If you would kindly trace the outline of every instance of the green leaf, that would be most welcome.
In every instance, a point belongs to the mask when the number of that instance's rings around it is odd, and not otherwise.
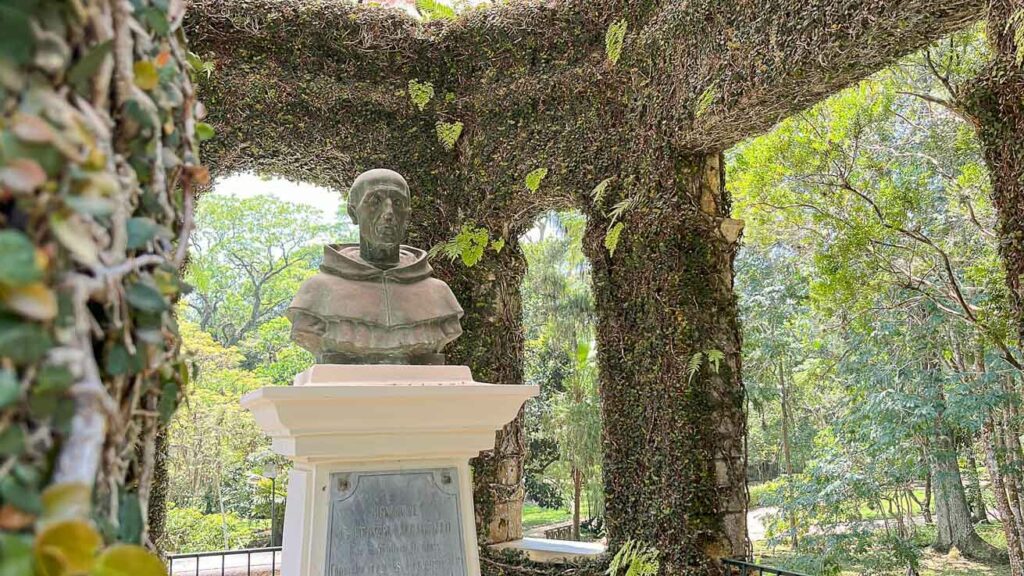
[[[724,354],[722,351],[715,349],[705,351],[705,354],[709,363],[711,364],[713,371],[717,374],[719,371],[721,361],[724,359]]]
[[[29,364],[42,358],[52,346],[52,340],[39,324],[12,319],[9,317],[0,318],[0,357],[6,357],[18,364]]]
[[[464,127],[462,122],[449,123],[438,121],[435,126],[436,131],[439,142],[449,151],[453,150],[457,141],[462,133]]]
[[[35,46],[35,39],[29,14],[16,7],[0,2],[0,54],[12,60],[17,64],[26,64],[32,59]]]
[[[408,90],[409,96],[414,105],[422,112],[433,97],[435,93],[433,84],[429,82],[419,82],[412,78],[408,83]]]
[[[35,247],[29,238],[19,230],[1,230],[0,235],[0,252],[3,256],[3,264],[0,268],[0,284],[5,284],[9,286],[17,286],[24,285],[39,281],[42,277],[42,273],[37,264]]]
[[[159,82],[159,76],[156,66],[152,61],[146,60],[136,61],[133,67],[134,77],[134,83],[141,89],[149,91],[155,89]]]
[[[23,429],[20,425],[14,424],[9,424],[4,430],[0,431],[0,456],[12,456],[19,455],[24,450],[25,440],[25,434]]]
[[[594,204],[600,204],[609,185],[613,178],[607,178],[599,183],[591,192],[591,199]]]
[[[496,253],[500,253],[504,247],[506,243],[504,238],[497,237],[491,241],[491,247]]]
[[[160,419],[161,423],[166,424],[170,421],[177,407],[178,402],[179,386],[175,381],[168,381],[163,385],[158,407],[158,411],[160,415]]]
[[[63,366],[47,364],[41,368],[38,375],[36,384],[33,388],[33,392],[62,392],[70,388],[74,381],[73,376],[69,370]]]
[[[694,117],[698,118],[704,115],[709,110],[717,96],[717,82],[707,87],[697,99],[694,110]]]
[[[13,505],[20,510],[35,515],[41,514],[42,506],[40,495],[38,490],[19,481],[10,474],[7,477],[0,479],[0,497],[4,501]]]
[[[212,139],[215,135],[215,130],[212,125],[204,122],[198,122],[196,125],[196,135],[199,141],[206,141]]]
[[[614,255],[616,249],[622,232],[624,228],[624,222],[617,222],[607,230],[604,240],[604,247],[608,250],[610,255]]]
[[[114,544],[100,554],[90,576],[166,576],[167,571],[165,566],[161,560],[141,546],[130,544]]]
[[[691,381],[695,374],[698,372],[703,361],[703,352],[695,352],[690,358],[688,362],[687,369],[689,380]]]
[[[125,491],[121,493],[119,511],[119,522],[118,541],[129,544],[140,544],[143,525],[143,521],[140,502],[137,493],[130,491]]]
[[[20,385],[14,373],[8,370],[4,370],[0,369],[0,410],[18,401],[21,394]]]
[[[127,223],[127,248],[130,250],[136,250],[144,247],[148,242],[156,237],[160,227],[152,218],[146,217],[132,217]]]
[[[535,192],[540,188],[541,183],[548,173],[548,168],[538,168],[528,173],[525,179],[525,185],[530,192]]]
[[[447,20],[454,19],[456,15],[455,10],[450,6],[436,0],[416,0],[416,6],[419,12],[426,21],[432,20],[441,19]]]
[[[170,307],[165,298],[157,288],[147,283],[141,281],[131,284],[126,291],[126,298],[131,305],[135,308],[142,311],[155,313],[167,310]]]
[[[0,533],[0,576],[29,576],[33,574],[33,560],[31,539],[25,536],[7,533]]]
[[[97,44],[88,50],[85,55],[74,64],[69,71],[67,78],[70,84],[82,95],[88,95],[89,86],[89,82],[95,75],[104,61],[111,52],[113,44],[113,40],[109,40]]]
[[[154,32],[160,36],[167,36],[170,31],[169,21],[165,12],[156,7],[151,7],[141,11],[141,16]]]
[[[624,40],[628,25],[625,18],[611,24],[606,33],[605,43],[606,45],[606,54],[611,64],[615,65],[618,61],[621,55],[624,43]]]

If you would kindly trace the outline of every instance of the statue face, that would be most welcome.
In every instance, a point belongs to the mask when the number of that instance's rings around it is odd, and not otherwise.
[[[408,191],[402,188],[389,186],[377,186],[365,192],[355,210],[361,239],[369,245],[398,245],[405,239],[406,235],[410,211]]]

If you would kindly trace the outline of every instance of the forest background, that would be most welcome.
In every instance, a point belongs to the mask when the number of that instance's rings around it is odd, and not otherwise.
[[[727,184],[734,201],[734,216],[747,221],[735,279],[743,313],[748,422],[747,450],[755,551],[772,562],[818,574],[846,572],[871,574],[944,573],[1008,573],[1020,574],[1021,530],[1024,526],[1020,405],[1022,355],[1011,328],[986,169],[973,128],[957,110],[957,88],[986,62],[983,29],[963,32],[848,89],[728,152]],[[272,492],[282,504],[288,466],[269,452],[269,443],[238,403],[241,394],[266,385],[285,385],[313,359],[290,342],[283,312],[299,284],[317,270],[323,242],[351,242],[357,236],[342,203],[331,218],[313,207],[266,194],[244,197],[214,191],[200,201],[187,280],[194,290],[180,304],[182,335],[194,362],[193,388],[170,429],[169,510],[164,550],[181,552],[262,546],[269,543]],[[600,394],[597,387],[589,267],[580,247],[586,221],[577,213],[548,213],[520,241],[530,266],[522,288],[527,342],[526,380],[542,387],[542,396],[528,406],[527,527],[569,521],[575,537],[595,539],[602,536]],[[472,237],[458,237],[434,250],[434,258],[459,257],[466,266],[488,255],[472,253]],[[272,482],[266,472],[272,463],[285,471]]]

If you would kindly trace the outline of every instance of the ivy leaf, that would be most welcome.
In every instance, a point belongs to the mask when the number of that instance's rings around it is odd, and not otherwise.
[[[0,289],[0,300],[6,308],[32,320],[45,321],[51,320],[56,316],[58,309],[56,295],[44,284],[37,282],[31,284]]]
[[[24,576],[33,574],[31,540],[27,537],[15,534],[5,533],[0,533],[0,556],[3,560],[0,564],[0,576]]]
[[[62,392],[68,389],[73,384],[74,378],[70,371],[64,366],[48,364],[40,368],[37,378],[36,384],[33,388],[33,392],[40,392],[44,393],[53,392]]]
[[[0,456],[15,456],[20,454],[24,449],[25,439],[25,435],[24,431],[20,425],[15,424],[11,425],[7,425],[3,431],[0,431]]]
[[[3,256],[3,264],[0,268],[0,284],[11,286],[19,286],[39,281],[43,275],[37,265],[36,250],[30,239],[23,232],[16,230],[1,230],[0,235],[0,252]]]
[[[39,492],[36,489],[18,480],[12,474],[0,479],[0,496],[4,501],[13,505],[18,509],[29,514],[37,515],[41,512],[42,508]]]
[[[161,227],[152,218],[144,217],[132,217],[127,223],[127,242],[126,247],[130,250],[136,250],[144,247],[148,242],[156,237]]]
[[[79,60],[70,69],[67,76],[69,83],[73,85],[78,92],[83,95],[87,95],[89,83],[112,50],[113,43],[112,39],[95,45]]]
[[[34,52],[35,38],[32,32],[32,24],[28,14],[18,7],[4,3],[0,3],[0,53],[13,60],[18,64],[25,64],[31,60]]]
[[[433,97],[435,93],[433,84],[429,82],[419,82],[412,78],[408,83],[408,90],[410,98],[414,105],[422,112]]]
[[[153,62],[145,60],[135,62],[133,67],[134,77],[134,83],[141,89],[149,91],[155,89],[159,82],[159,77],[157,69]]]
[[[99,534],[90,523],[80,519],[62,521],[49,526],[37,535],[35,546],[36,559],[41,565],[52,567],[56,564],[65,570],[56,574],[75,574],[88,572],[94,562],[95,556],[103,543]]]
[[[525,179],[525,185],[530,192],[535,192],[540,188],[541,183],[548,173],[548,168],[538,168],[528,173]]]
[[[143,527],[143,520],[139,498],[137,493],[130,491],[122,491],[120,499],[118,529],[117,541],[128,544],[139,544],[141,540],[141,535]]]
[[[166,576],[167,571],[165,566],[161,560],[141,546],[130,544],[115,544],[106,549],[96,560],[91,576]]]
[[[168,381],[163,385],[158,407],[161,423],[165,424],[169,422],[173,414],[177,407],[179,390],[178,384],[173,381]]]
[[[212,139],[215,135],[215,130],[212,125],[204,122],[198,122],[196,125],[196,135],[200,142],[205,141]]]
[[[6,370],[0,370],[0,410],[18,401],[21,394],[20,386],[13,372]]]
[[[52,345],[52,340],[39,324],[15,320],[9,317],[0,319],[0,357],[6,357],[20,364],[27,364],[37,361],[48,352]]]
[[[156,287],[152,286],[147,283],[141,281],[131,284],[126,290],[126,298],[131,305],[135,308],[142,311],[156,313],[165,311],[169,308],[168,304],[164,297]]]
[[[628,25],[625,18],[611,24],[606,33],[605,43],[606,45],[606,54],[610,63],[614,66],[618,61],[622,52],[624,40]]]
[[[167,36],[170,31],[170,26],[166,15],[163,11],[156,7],[151,7],[142,11],[141,16],[156,34],[162,36]]]
[[[15,158],[0,170],[0,186],[16,194],[30,194],[47,182],[46,172],[38,162],[29,158]]]
[[[613,256],[618,244],[622,232],[624,228],[624,222],[617,222],[607,230],[604,240],[604,246],[609,252],[609,254]]]
[[[48,486],[41,495],[42,509],[40,520],[44,525],[62,521],[88,517],[91,509],[92,488],[88,485],[83,483],[61,483]]]
[[[76,215],[67,216],[55,214],[50,217],[50,227],[58,241],[72,256],[77,261],[88,266],[97,265],[99,250],[85,221]]]

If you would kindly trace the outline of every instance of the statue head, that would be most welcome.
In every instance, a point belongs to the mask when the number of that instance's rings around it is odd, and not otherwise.
[[[388,169],[374,169],[363,173],[357,177],[350,190],[348,206],[348,212],[354,222],[359,227],[361,257],[368,262],[383,267],[389,267],[398,264],[399,248],[406,236],[410,211],[410,195],[408,185],[404,178],[396,172]]]

